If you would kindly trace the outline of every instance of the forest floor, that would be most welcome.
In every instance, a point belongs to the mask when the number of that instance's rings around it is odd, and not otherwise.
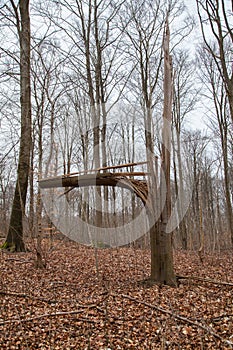
[[[47,239],[43,243],[46,262],[46,269],[35,268],[35,255],[31,247],[31,252],[13,254],[0,252],[0,349],[54,349],[99,349],[117,350],[122,349],[229,349],[233,349],[233,283],[233,258],[230,252],[209,255],[205,254],[202,263],[196,253],[176,251],[174,255],[176,274],[184,276],[197,276],[212,281],[183,280],[177,289],[166,286],[150,285],[142,282],[150,275],[150,251],[130,248],[106,249],[95,249],[84,247],[70,241],[54,241],[52,248]],[[226,282],[226,284],[213,283],[213,281]]]

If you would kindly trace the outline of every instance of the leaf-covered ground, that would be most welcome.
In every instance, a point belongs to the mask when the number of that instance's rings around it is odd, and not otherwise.
[[[226,285],[196,280],[182,280],[178,288],[152,285],[142,282],[149,276],[150,264],[150,252],[145,250],[126,248],[94,250],[71,242],[55,241],[52,249],[48,249],[48,243],[45,242],[46,259],[47,265],[45,269],[36,269],[34,252],[14,254],[0,252],[0,349],[92,349],[194,349],[233,349],[233,288],[230,284],[233,280],[232,254],[228,253],[205,255],[203,264],[194,253],[175,252],[175,267],[177,275],[194,276],[230,283]]]

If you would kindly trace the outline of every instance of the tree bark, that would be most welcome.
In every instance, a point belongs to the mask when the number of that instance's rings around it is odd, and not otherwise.
[[[160,283],[175,286],[176,284],[176,280],[173,265],[172,238],[171,233],[167,233],[167,226],[171,213],[171,200],[170,177],[170,164],[171,142],[171,131],[172,109],[172,62],[169,50],[170,35],[169,30],[168,21],[166,21],[165,33],[163,46],[164,52],[164,104],[163,119],[162,142],[161,176],[160,177],[160,196],[159,200],[160,204],[159,209],[161,213],[159,220],[153,225],[151,224],[150,234],[151,246],[151,280]],[[156,197],[152,194],[152,202],[157,201]],[[155,220],[153,214],[157,215],[156,210],[152,215],[151,220]],[[165,203],[162,209],[162,205],[163,199]]]
[[[49,179],[43,179],[39,181],[40,188],[47,188],[70,187],[76,187],[99,186],[104,186],[119,187],[128,189],[132,192],[136,194],[142,200],[144,204],[149,205],[148,198],[148,194],[147,183],[142,180],[130,179],[120,173],[120,175],[112,173],[99,173],[94,174],[89,174],[77,176],[48,178]]]
[[[29,4],[29,0],[19,0],[19,12],[13,0],[10,1],[15,13],[20,46],[20,93],[21,115],[21,129],[20,144],[17,177],[11,215],[9,228],[6,241],[2,247],[13,251],[24,251],[25,247],[23,239],[23,217],[25,210],[26,199],[30,166],[31,136],[31,100],[30,77],[30,27]]]

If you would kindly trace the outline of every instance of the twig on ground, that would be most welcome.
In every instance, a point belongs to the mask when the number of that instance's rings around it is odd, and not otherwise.
[[[178,276],[180,275],[176,276],[176,277],[178,280],[185,279],[190,280],[194,280],[210,283],[218,285],[233,286],[233,283],[229,282],[222,281],[218,281],[207,278],[204,278],[196,276]]]
[[[208,327],[204,326],[200,323],[187,318],[176,314],[173,312],[169,310],[164,309],[159,306],[142,301],[128,295],[121,294],[121,297],[128,299],[137,303],[148,307],[156,310],[162,313],[167,314],[173,317],[174,318],[186,323],[190,324],[194,326],[203,330],[217,339],[218,339],[222,342],[227,344],[233,346],[233,342],[232,342],[229,340],[223,338]],[[113,295],[116,297],[117,297],[117,295]]]
[[[29,260],[25,260],[14,258],[10,258],[6,259],[7,263],[9,261],[14,261],[21,264],[32,263],[33,262],[33,258]]]
[[[220,315],[216,317],[211,318],[212,323],[213,322],[217,322],[223,319],[224,318],[226,318],[233,317],[233,314],[222,314],[224,315]]]
[[[22,323],[29,322],[45,318],[47,318],[61,316],[75,315],[83,312],[85,310],[74,310],[76,311],[58,312],[52,313],[48,313],[44,314],[29,318],[21,319],[11,319],[1,322],[0,321],[0,326],[5,325],[11,323]],[[100,321],[98,320],[91,319],[81,317],[83,318],[79,318],[78,321],[92,323],[100,323]]]
[[[4,291],[0,290],[0,295],[13,296],[13,297],[26,298],[34,300],[36,300],[48,303],[48,304],[52,304],[58,302],[55,300],[50,300],[46,298],[38,297],[37,297],[30,295],[22,293],[12,292]]]

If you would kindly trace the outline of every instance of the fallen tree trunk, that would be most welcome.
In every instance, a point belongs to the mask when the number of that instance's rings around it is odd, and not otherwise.
[[[147,182],[142,180],[130,179],[126,176],[122,176],[118,174],[110,173],[99,173],[95,174],[88,174],[76,176],[65,176],[57,177],[53,178],[43,179],[39,181],[40,189],[64,187],[69,187],[73,188],[77,187],[98,186],[106,186],[119,187],[127,189],[136,194],[143,202],[143,203],[148,205],[147,201],[148,195],[148,189]],[[135,173],[130,174],[129,172],[129,176],[131,176]]]

